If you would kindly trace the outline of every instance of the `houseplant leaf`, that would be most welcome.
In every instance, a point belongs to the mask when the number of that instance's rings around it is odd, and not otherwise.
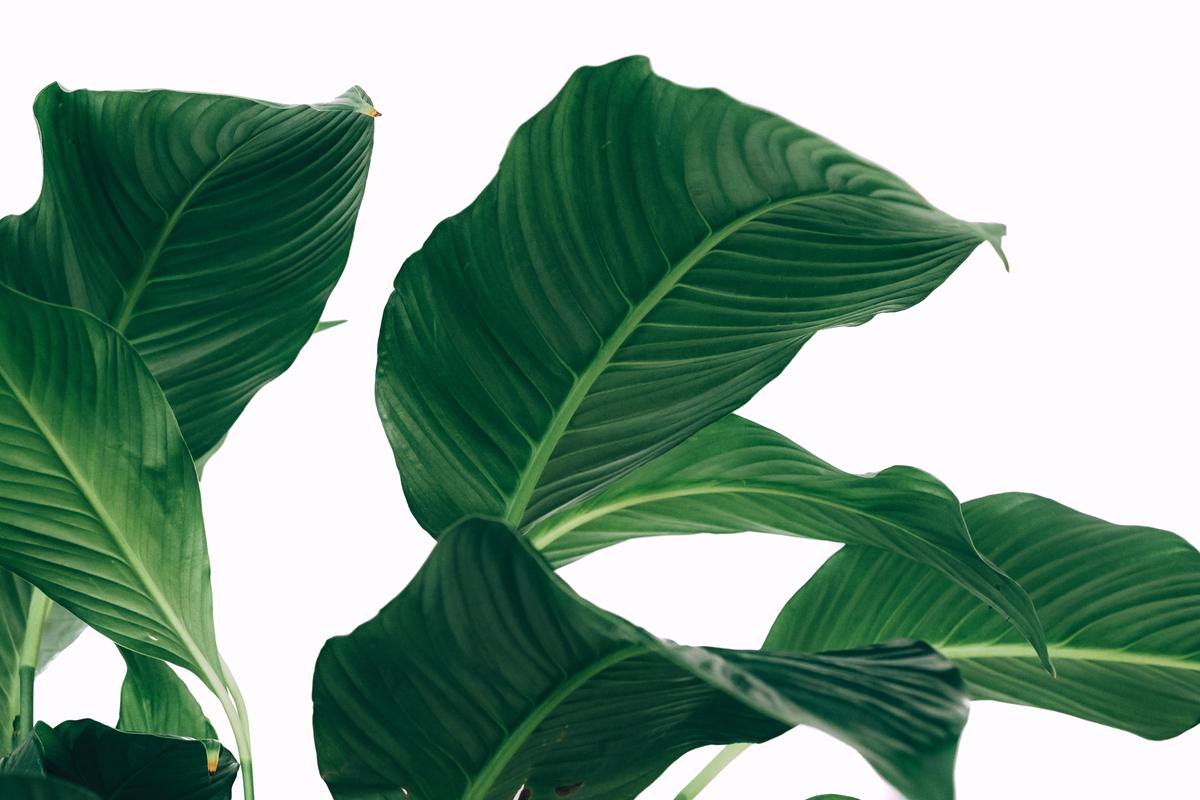
[[[962,222],[937,211],[897,177],[774,115],[737,102],[719,91],[683,88],[656,76],[642,57],[577,71],[557,97],[515,133],[495,178],[468,209],[440,224],[399,272],[380,333],[377,400],[413,512],[433,535],[466,514],[493,515],[521,528],[650,460],[745,402],[782,369],[805,341],[822,328],[864,323],[877,313],[908,308],[930,293],[984,240],[998,243],[1003,228]]]
[[[40,200],[25,214],[0,220],[0,282],[37,298],[90,311],[128,338],[164,388],[193,457],[203,459],[217,444],[256,391],[287,368],[316,328],[324,305],[345,264],[365,184],[372,143],[374,111],[366,94],[356,86],[331,104],[289,106],[231,97],[163,91],[108,92],[68,91],[53,83],[38,95],[34,108],[42,139],[44,179]]]
[[[165,396],[141,359],[121,335],[88,313],[42,303],[0,286],[0,448],[7,454],[0,466],[0,563],[42,590],[76,616],[127,649],[176,663],[196,673],[220,698],[232,720],[239,719],[215,642],[208,558],[195,469]]]
[[[53,778],[25,775],[10,775],[0,774],[0,796],[7,800],[101,800],[98,795],[80,787]]]
[[[46,774],[87,789],[104,800],[228,800],[238,769],[237,763],[230,752],[216,744],[180,738],[120,732],[91,720],[63,722],[54,728],[39,723],[36,733],[43,747]]]
[[[622,477],[598,493],[538,521],[526,531],[530,541],[554,563],[564,563],[592,551],[631,538],[656,535],[753,531],[787,534],[864,545],[926,563],[994,606],[1039,648],[1044,648],[1043,634],[1033,606],[1021,587],[979,554],[973,543],[956,496],[932,475],[909,467],[893,467],[869,476],[850,475],[830,466],[779,434],[732,414],[696,433],[665,454]]]
[[[135,653],[124,648],[119,648],[127,666],[127,672],[122,687],[119,719],[117,729],[124,732],[176,736],[205,740],[216,740],[218,736],[196,700],[183,682],[165,662]]]
[[[1200,723],[1200,553],[1179,536],[1156,529],[1111,524],[1034,495],[1013,493],[984,497],[964,504],[964,513],[980,549],[1028,590],[1040,612],[1058,674],[1054,679],[1040,671],[1031,649],[980,602],[927,567],[877,551],[849,546],[831,558],[785,606],[763,646],[774,648],[845,648],[906,636],[929,642],[961,668],[973,697],[1030,705],[1062,712],[1157,740],[1175,736]]]
[[[580,800],[632,798],[683,752],[708,743],[766,740],[798,724],[816,725],[855,746],[882,775],[914,799],[952,798],[952,766],[958,736],[966,717],[957,674],[923,644],[904,642],[849,652],[815,654],[685,647],[661,640],[579,598],[522,538],[497,521],[469,520],[447,531],[414,581],[375,618],[347,636],[329,640],[318,661],[314,682],[314,727],[321,773],[335,798],[474,800],[511,800],[523,786],[536,798],[570,795]]]
[[[15,724],[19,706],[19,668],[20,654],[27,630],[29,607],[34,590],[29,582],[0,567],[0,756],[7,754],[14,742]],[[42,631],[37,669],[41,670],[82,632],[83,622],[56,604],[51,604]]]

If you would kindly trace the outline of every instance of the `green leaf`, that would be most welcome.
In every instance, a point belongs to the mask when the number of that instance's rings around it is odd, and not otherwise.
[[[1033,651],[983,604],[927,567],[877,551],[849,546],[831,558],[783,609],[764,646],[780,648],[850,648],[901,636],[919,638],[936,647],[960,668],[974,697],[1030,705],[1069,714],[1157,740],[1178,735],[1200,722],[1200,553],[1180,537],[1157,529],[1111,524],[1032,494],[1002,494],[966,502],[963,510],[979,548],[1029,591],[1045,624],[1048,644],[1059,674],[1054,679],[1039,670]]]
[[[16,720],[19,708],[19,670],[20,652],[25,638],[33,588],[27,581],[0,567],[0,755],[8,754],[14,741]],[[75,640],[85,627],[80,620],[57,604],[52,604],[43,627],[37,668],[39,672],[49,664],[55,656]]]
[[[44,181],[40,199],[28,213],[0,220],[0,281],[37,298],[89,311],[129,338],[162,386],[177,416],[190,451],[198,460],[212,450],[259,388],[286,369],[315,330],[324,305],[345,264],[366,179],[373,134],[370,100],[357,86],[329,104],[288,106],[231,97],[163,91],[110,92],[66,91],[55,83],[41,92],[33,106],[42,138]]]
[[[224,700],[225,680],[215,641],[208,559],[195,468],[163,392],[133,348],[113,329],[86,313],[42,303],[0,286],[0,450],[7,454],[0,466],[0,564],[34,584],[82,620],[127,649],[165,659],[193,671]]]
[[[474,800],[511,800],[523,786],[536,798],[563,796],[612,800],[634,797],[683,752],[710,743],[767,740],[798,724],[818,726],[856,747],[882,775],[912,798],[951,798],[953,757],[966,714],[957,673],[922,643],[903,642],[847,652],[813,654],[686,647],[661,640],[579,598],[524,539],[496,521],[469,520],[447,531],[414,581],[376,617],[350,635],[329,640],[319,657],[314,682],[314,726],[321,773],[335,798]]]
[[[105,800],[228,800],[239,767],[229,751],[216,745],[187,739],[119,732],[92,720],[67,721],[52,729],[40,723],[36,732],[44,750],[46,774],[90,790]]]
[[[959,501],[947,487],[928,473],[908,467],[893,467],[869,476],[850,475],[832,467],[777,433],[732,414],[698,432],[672,450],[609,485],[603,491],[539,521],[528,530],[530,541],[554,563],[565,563],[594,550],[632,538],[655,535],[757,531],[860,544],[903,556],[933,567],[996,608],[1044,653],[1044,635],[1032,602],[1021,587],[978,553],[964,520]]]
[[[101,800],[97,795],[87,790],[53,778],[23,775],[0,775],[0,796],[7,800]]]
[[[214,740],[219,737],[196,700],[183,682],[165,662],[129,651],[124,648],[119,648],[127,666],[127,673],[122,686],[120,712],[117,729],[123,732],[178,736],[202,740]]]
[[[337,327],[345,323],[347,320],[330,320],[319,322],[315,329],[317,333]]]
[[[379,342],[377,401],[415,517],[434,535],[464,515],[494,516],[523,527],[648,461],[744,403],[785,366],[818,329],[864,323],[878,313],[904,309],[927,297],[982,241],[998,239],[1000,229],[961,222],[938,211],[892,174],[773,114],[739,103],[719,91],[683,88],[654,75],[643,57],[577,71],[557,97],[515,133],[495,178],[468,209],[440,224],[400,271],[386,309]]]

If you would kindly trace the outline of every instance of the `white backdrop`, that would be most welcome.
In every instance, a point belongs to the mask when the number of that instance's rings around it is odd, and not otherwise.
[[[1112,521],[1155,525],[1200,541],[1196,359],[1198,271],[1197,26],[1187,3],[1144,3],[1107,10],[1096,4],[831,4],[731,2],[494,3],[269,5],[243,2],[8,5],[0,16],[0,214],[24,211],[38,195],[41,163],[30,103],[44,84],[111,89],[162,87],[244,95],[285,102],[319,102],[362,83],[380,110],[373,167],[350,264],[326,314],[350,323],[313,339],[289,373],[259,394],[207,470],[203,486],[220,643],[251,704],[261,798],[327,798],[316,771],[310,729],[311,668],[323,640],[363,622],[404,586],[432,546],[410,517],[373,405],[374,339],[393,274],[438,221],[465,206],[490,177],[513,129],[552,97],[575,67],[644,52],[660,74],[685,84],[719,86],[737,97],[788,116],[902,175],[942,209],[965,219],[1006,221],[1012,274],[984,247],[926,302],[912,310],[818,336],[744,411],[843,468],[869,472],[898,462],[920,466],[941,477],[963,498],[1010,489],[1038,492]],[[665,636],[689,643],[754,647],[781,605],[834,548],[829,544],[747,535],[634,542],[593,556],[563,572],[583,595]],[[961,799],[1174,797],[1193,793],[1200,733],[1159,744],[1048,712],[978,703],[962,743],[958,774]],[[871,800],[895,796],[851,750],[816,732],[799,730],[743,756],[707,790],[713,800],[840,792]],[[87,715],[115,723],[122,664],[108,641],[90,632],[38,681],[38,711],[50,722]],[[644,797],[669,800],[712,753],[685,756]]]

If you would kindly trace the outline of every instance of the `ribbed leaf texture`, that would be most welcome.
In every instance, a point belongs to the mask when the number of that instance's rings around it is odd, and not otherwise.
[[[200,460],[217,445],[257,390],[285,370],[314,331],[327,298],[344,268],[366,180],[374,132],[370,99],[357,86],[329,105],[287,106],[231,97],[163,91],[118,92],[66,91],[54,83],[38,96],[34,108],[42,138],[44,178],[40,199],[27,214],[0,219],[0,282],[41,299],[86,310],[109,323],[132,342],[168,395],[192,454]]]
[[[936,210],[898,178],[778,116],[737,102],[719,91],[684,88],[656,76],[642,57],[577,71],[557,97],[515,133],[495,178],[468,209],[440,224],[400,271],[383,319],[376,396],[413,512],[433,535],[466,514],[495,516],[519,528],[573,501],[665,451],[745,402],[784,367],[806,340],[821,328],[864,323],[877,313],[907,308],[931,293],[983,240],[998,242],[1002,227],[963,223]]]
[[[0,564],[33,583],[79,618],[130,650],[171,661],[195,672],[215,691],[223,682],[213,627],[209,569],[196,471],[165,396],[136,352],[117,332],[87,313],[35,301],[0,286],[0,450],[6,454],[0,465]]]
[[[752,531],[786,534],[869,546],[929,565],[999,610],[1040,650],[1044,648],[1043,631],[1032,604],[1022,588],[979,554],[972,541],[957,498],[946,486],[928,473],[909,467],[893,467],[869,476],[850,475],[830,466],[781,435],[732,414],[698,432],[672,450],[609,485],[603,491],[539,521],[528,529],[529,540],[554,563],[563,563],[609,545],[641,536]]]
[[[329,640],[318,661],[314,685],[314,726],[321,773],[337,800],[512,800],[525,788],[533,799],[568,796],[584,800],[632,799],[682,753],[705,744],[766,740],[798,724],[818,726],[856,747],[881,774],[912,799],[952,798],[952,761],[966,714],[958,675],[926,646],[908,641],[846,652],[815,654],[686,647],[663,641],[577,597],[523,538],[497,522],[471,520],[449,529],[413,582],[376,617],[350,635]]]
[[[1058,676],[1053,679],[1040,670],[1032,650],[982,603],[928,568],[877,550],[849,546],[831,558],[783,609],[764,646],[790,648],[844,648],[906,636],[929,642],[960,667],[974,697],[1035,706],[1069,714],[1156,740],[1178,735],[1200,722],[1200,553],[1177,535],[1156,529],[1111,524],[1032,494],[1003,494],[966,502],[963,510],[980,549],[1024,586],[1039,609]]]

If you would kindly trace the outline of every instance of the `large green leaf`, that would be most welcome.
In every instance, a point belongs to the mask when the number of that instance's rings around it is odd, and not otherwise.
[[[127,671],[121,690],[120,714],[117,729],[126,732],[186,737],[201,740],[219,738],[196,700],[182,681],[165,662],[120,648],[121,654],[126,663]]]
[[[35,301],[0,286],[0,449],[6,454],[0,465],[0,563],[35,585],[76,616],[128,649],[174,662],[196,673],[215,692],[225,683],[214,635],[208,561],[195,468],[165,396],[136,352],[116,331],[86,313]]]
[[[937,211],[900,179],[778,116],[737,102],[719,91],[684,88],[653,75],[645,58],[632,58],[576,72],[556,99],[516,131],[495,177],[468,209],[440,224],[400,271],[382,323],[376,398],[415,516],[434,535],[465,514],[496,516],[519,528],[650,460],[745,402],[784,367],[805,341],[821,328],[864,323],[879,312],[900,310],[923,300],[984,240],[998,241],[1003,228],[964,223]]]
[[[88,310],[131,340],[167,393],[192,454],[199,460],[214,448],[256,391],[287,368],[316,328],[323,307],[345,264],[367,175],[373,132],[371,100],[357,86],[330,104],[289,106],[231,97],[162,91],[115,92],[65,91],[55,83],[39,94],[34,107],[42,138],[44,181],[40,199],[28,213],[0,220],[0,281],[40,299]]]
[[[321,774],[337,799],[511,800],[525,786],[535,799],[569,795],[578,800],[620,800],[634,797],[682,753],[705,744],[769,739],[798,724],[815,725],[852,744],[888,780],[914,799],[952,798],[952,769],[957,740],[967,716],[957,673],[923,644],[906,642],[846,652],[816,654],[685,647],[664,641],[580,599],[522,537],[498,522],[469,520],[447,531],[414,581],[378,615],[348,636],[329,640],[318,661],[314,683],[314,726]]]
[[[768,648],[851,648],[903,636],[926,640],[958,665],[974,697],[1024,704],[1062,712],[1155,739],[1172,737],[1200,723],[1200,554],[1182,538],[1161,530],[1111,524],[1032,494],[1002,494],[967,502],[963,510],[980,549],[1027,589],[1039,609],[1058,674],[1054,679],[1041,671],[1031,649],[978,600],[926,567],[874,550],[849,546],[831,558],[783,609],[765,644]]]
[[[91,720],[63,722],[54,728],[39,723],[36,733],[43,749],[46,774],[92,791],[103,800],[229,800],[239,766],[229,751],[215,744],[180,738],[120,732]]]
[[[928,564],[995,607],[1044,652],[1044,636],[1031,601],[1019,585],[980,555],[973,543],[956,496],[932,475],[909,467],[894,467],[870,476],[851,475],[828,465],[781,435],[732,414],[698,432],[672,450],[609,485],[603,491],[539,521],[527,530],[531,542],[555,563],[563,563],[600,548],[635,537],[704,532],[770,532],[865,545]]]
[[[100,800],[99,796],[85,789],[53,778],[25,775],[0,775],[0,796],[6,800]]]
[[[0,756],[8,753],[13,743],[19,703],[19,668],[20,654],[26,634],[31,600],[34,590],[30,583],[0,567]],[[37,671],[42,670],[60,652],[76,639],[84,627],[81,621],[57,604],[51,604],[41,634]]]

